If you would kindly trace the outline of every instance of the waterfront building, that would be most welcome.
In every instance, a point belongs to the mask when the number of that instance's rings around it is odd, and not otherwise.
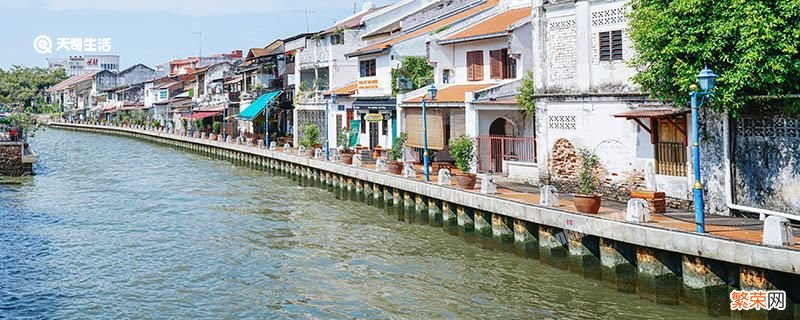
[[[461,0],[453,1],[424,3],[422,7],[408,14],[401,16],[398,23],[392,23],[380,29],[391,35],[387,39],[375,41],[357,50],[347,54],[347,57],[357,59],[359,63],[359,76],[357,82],[357,92],[353,106],[355,119],[360,123],[359,143],[370,148],[391,146],[393,141],[403,126],[398,122],[397,103],[394,90],[392,70],[400,67],[404,57],[424,57],[428,55],[427,44],[433,35],[447,29],[452,25],[491,9],[498,4],[499,0]],[[369,38],[381,33],[381,31],[370,29],[365,37]],[[378,114],[375,116],[366,116],[369,114]],[[366,121],[371,118],[378,121]]]
[[[436,100],[431,101],[426,86],[398,97],[404,132],[408,133],[407,145],[420,151],[423,147],[422,112],[422,98],[428,99],[427,104],[428,147],[436,161],[453,162],[448,151],[448,140],[465,134],[478,140],[479,148],[477,171],[500,173],[511,176],[515,179],[529,181],[539,173],[530,169],[535,165],[535,136],[533,119],[524,115],[517,104],[515,97],[523,75],[532,69],[530,6],[529,1],[501,1],[496,7],[466,19],[433,36],[428,43],[428,61],[434,68],[434,78],[438,93]]]
[[[306,124],[315,124],[321,129],[320,131],[327,134],[329,146],[335,149],[337,145],[337,133],[343,128],[349,126],[349,122],[352,118],[352,112],[346,112],[348,106],[341,104],[334,106],[329,106],[329,95],[326,101],[324,93],[332,89],[336,91],[349,92],[348,87],[355,83],[358,75],[358,61],[354,59],[348,59],[345,55],[361,47],[366,43],[361,40],[365,28],[364,17],[380,10],[370,3],[366,3],[360,12],[346,18],[327,29],[323,30],[311,37],[303,38],[307,45],[297,47],[295,63],[296,75],[294,83],[297,89],[295,93],[295,101],[293,135],[293,144],[297,145],[302,138],[303,128]],[[330,107],[327,122],[325,108]],[[331,124],[330,131],[325,124]]]

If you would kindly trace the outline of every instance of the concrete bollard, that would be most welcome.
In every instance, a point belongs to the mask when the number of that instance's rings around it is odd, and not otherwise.
[[[767,245],[780,247],[785,246],[794,246],[794,237],[791,225],[788,219],[784,217],[774,216],[769,216],[764,220],[763,233],[763,244]]]

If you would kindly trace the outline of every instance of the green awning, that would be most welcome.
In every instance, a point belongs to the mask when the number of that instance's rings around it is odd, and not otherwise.
[[[244,110],[238,114],[240,118],[247,120],[252,120],[273,102],[277,98],[281,91],[272,91],[264,94],[260,96]]]

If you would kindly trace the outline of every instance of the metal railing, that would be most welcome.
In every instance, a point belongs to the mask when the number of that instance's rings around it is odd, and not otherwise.
[[[534,163],[537,161],[537,143],[535,137],[502,136],[498,135],[482,135],[477,137],[479,157],[478,168],[479,172],[489,172],[498,173],[503,172],[503,161],[516,161]]]

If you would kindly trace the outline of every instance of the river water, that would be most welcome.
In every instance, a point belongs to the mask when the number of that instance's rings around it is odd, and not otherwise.
[[[0,318],[88,319],[99,318],[241,319],[246,318],[382,318],[403,319],[452,318],[565,319],[689,319],[703,316],[680,307],[659,305],[606,287],[603,283],[504,252],[482,248],[436,228],[406,223],[380,209],[357,202],[337,200],[332,193],[313,187],[303,188],[291,179],[133,139],[50,129],[39,133],[32,143],[39,156],[35,177],[2,181],[0,185]]]

